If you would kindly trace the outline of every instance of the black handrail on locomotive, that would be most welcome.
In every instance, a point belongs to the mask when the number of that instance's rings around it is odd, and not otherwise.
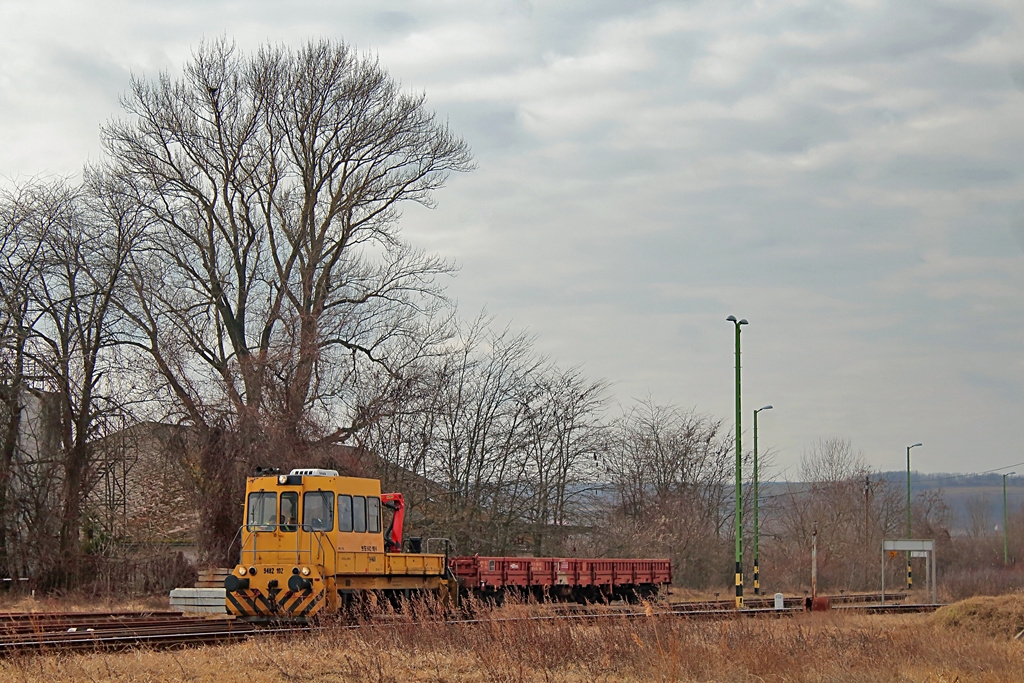
[[[303,550],[300,546],[300,535],[291,530],[296,526],[292,524],[242,524],[234,537],[240,537],[244,529],[248,535],[242,541],[242,550],[240,554],[240,564],[245,564],[244,555],[248,552],[252,554],[252,560],[250,564],[256,564],[256,557],[259,551],[267,554],[280,553],[291,553],[293,549],[267,549],[261,551],[258,547],[258,534],[271,532],[286,527],[285,532],[294,533],[296,542],[295,547],[295,563],[301,563],[301,558],[304,553],[308,554],[309,558],[308,564],[323,564],[322,559],[326,557],[324,549],[324,540],[326,540],[332,553],[338,553],[326,531],[312,529],[310,525],[301,524],[302,531],[309,533],[310,538],[316,537],[318,554],[313,555],[312,542],[307,550]],[[244,549],[251,537],[252,547],[250,551]],[[314,559],[321,559],[320,563],[315,562]],[[250,530],[246,527],[256,527]]]

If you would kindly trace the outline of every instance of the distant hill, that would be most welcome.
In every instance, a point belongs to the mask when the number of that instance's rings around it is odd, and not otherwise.
[[[990,523],[990,531],[1002,528],[1003,510],[1002,475],[997,473],[981,474],[961,474],[949,473],[927,474],[911,471],[911,491],[913,496],[928,491],[940,491],[950,510],[951,532],[964,533],[969,529],[970,521],[967,511],[968,504],[976,500],[982,506]],[[1007,508],[1010,515],[1020,514],[1024,508],[1024,476],[1014,476],[1007,478]],[[800,487],[806,485],[799,482],[761,482],[761,497],[783,494],[790,487]],[[875,473],[871,475],[873,482],[882,479],[906,490],[906,470]],[[1020,470],[1024,475],[1024,466]]]
[[[1002,475],[998,473],[978,474],[967,474],[945,473],[927,474],[911,471],[911,491],[915,496],[918,492],[938,490],[942,492],[943,498],[951,510],[953,532],[964,532],[968,529],[967,503],[973,500],[984,501],[991,524],[992,530],[1002,529],[1003,509],[1003,500]],[[1009,515],[1019,514],[1024,506],[1024,476],[1013,475],[1007,478],[1007,508]],[[906,471],[901,472],[885,472],[878,475],[886,480],[906,486]],[[1020,470],[1024,475],[1024,467]]]

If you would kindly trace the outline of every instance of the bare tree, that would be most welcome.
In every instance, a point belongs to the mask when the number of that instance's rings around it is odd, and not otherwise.
[[[60,519],[60,581],[74,583],[78,569],[85,501],[96,480],[94,441],[125,426],[129,417],[115,387],[119,364],[117,353],[120,314],[113,302],[122,282],[126,258],[132,246],[133,235],[100,222],[73,190],[56,186],[47,189],[53,195],[66,198],[68,205],[50,218],[50,225],[37,237],[42,247],[34,266],[39,269],[34,295],[40,312],[34,328],[39,363],[46,368],[60,398],[63,489]]]
[[[993,518],[991,510],[991,501],[987,495],[980,494],[965,500],[965,509],[968,535],[975,540],[991,536],[994,526]]]
[[[600,381],[588,381],[576,367],[562,371],[553,365],[542,369],[534,381],[524,408],[525,449],[528,479],[531,487],[530,501],[526,511],[526,520],[530,523],[535,556],[564,552],[564,542],[576,526],[586,529],[592,528],[594,520],[582,513],[588,508],[585,504],[594,491],[596,463],[607,447],[607,429],[601,420],[606,398],[607,383]]]
[[[27,227],[36,217],[37,192],[30,186],[20,186],[6,190],[0,198],[0,408],[2,420],[0,427],[0,508],[0,572],[7,576],[19,573],[18,560],[12,556],[10,544],[15,531],[16,504],[12,481],[22,433],[30,360],[27,356],[27,346],[31,324],[30,295],[31,282],[35,273],[32,268],[40,243],[31,239]]]
[[[602,551],[620,554],[668,554],[674,559],[680,581],[689,585],[704,586],[724,579],[728,564],[725,559],[729,515],[725,511],[731,489],[725,486],[733,463],[731,439],[722,432],[720,421],[694,411],[684,412],[674,407],[658,405],[649,400],[635,407],[613,426],[615,434],[606,463],[614,503],[608,519],[609,530]]]
[[[524,449],[524,422],[533,379],[544,363],[535,353],[529,337],[509,331],[492,332],[484,319],[479,319],[460,334],[457,345],[436,369],[436,377],[443,402],[432,440],[428,471],[445,489],[444,519],[440,521],[457,532],[466,546],[494,553],[506,549],[522,531],[521,520],[531,492]]]
[[[409,381],[401,409],[390,412],[360,436],[360,445],[382,457],[386,483],[406,491],[411,523],[422,533],[454,536],[463,552],[520,552],[531,546],[536,555],[561,551],[568,536],[591,530],[588,495],[593,494],[595,461],[606,447],[605,426],[600,420],[605,401],[605,383],[586,380],[578,369],[561,370],[536,353],[531,336],[493,328],[483,316],[462,328],[445,353],[420,364]]]
[[[204,496],[229,502],[204,518],[212,560],[220,556],[236,522],[233,501],[239,464],[271,460],[314,442],[341,442],[380,414],[373,403],[355,404],[362,376],[386,380],[376,395],[387,396],[416,358],[444,337],[443,295],[436,279],[451,267],[401,242],[396,225],[403,202],[429,205],[450,172],[471,169],[468,148],[426,109],[424,95],[406,95],[378,64],[341,43],[311,42],[297,50],[269,46],[248,57],[223,40],[202,45],[180,79],[135,80],[124,104],[132,118],[103,127],[109,162],[91,177],[118,206],[133,207],[145,230],[143,247],[133,256],[134,301],[128,307],[139,331],[135,343],[151,354],[157,374],[187,420],[206,434],[205,454],[200,459]]]
[[[818,567],[819,585],[823,587],[863,588],[874,585],[877,580],[877,559],[883,537],[890,537],[900,526],[901,514],[904,510],[899,488],[871,474],[862,456],[846,438],[822,438],[801,456],[800,482],[792,483],[767,506],[762,535],[768,573],[781,583],[798,586],[809,581],[812,535],[816,525],[818,532]]]
[[[834,437],[819,439],[810,449],[801,455],[800,477],[801,481],[825,484],[841,482],[864,475],[868,469],[861,453],[854,451],[849,440]]]
[[[130,236],[100,225],[77,189],[61,181],[34,181],[18,187],[4,197],[5,254],[3,274],[6,293],[3,318],[4,344],[5,411],[8,417],[4,448],[3,489],[4,546],[13,526],[21,537],[32,536],[36,549],[29,562],[43,585],[73,585],[80,570],[85,503],[95,478],[93,441],[113,426],[123,426],[125,414],[111,383],[116,372],[117,312],[112,304],[130,244]],[[46,550],[39,540],[56,537],[56,546]],[[12,496],[18,503],[11,509]]]

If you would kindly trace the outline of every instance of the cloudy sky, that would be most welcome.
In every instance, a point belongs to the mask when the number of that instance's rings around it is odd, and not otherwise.
[[[917,442],[915,470],[976,472],[1024,463],[1024,2],[1013,1],[660,2],[608,0],[430,0],[351,2],[0,0],[0,176],[76,175],[85,161],[99,158],[98,126],[117,113],[130,75],[176,74],[202,39],[229,35],[247,50],[267,41],[297,45],[308,38],[335,37],[372,53],[409,89],[426,91],[429,103],[472,146],[479,168],[450,181],[435,210],[408,209],[402,222],[408,239],[455,260],[462,270],[449,286],[466,318],[485,308],[498,322],[533,332],[543,353],[612,383],[614,400],[625,407],[644,396],[733,420],[733,314],[751,321],[743,330],[745,444],[750,445],[750,410],[770,402],[776,408],[759,418],[759,443],[774,450],[776,471],[794,476],[801,454],[822,437],[846,437],[876,470],[904,468],[906,445]]]

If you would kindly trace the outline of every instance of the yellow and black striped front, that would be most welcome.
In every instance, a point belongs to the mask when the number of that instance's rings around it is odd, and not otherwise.
[[[294,592],[290,591],[283,591],[273,595],[268,595],[255,588],[226,592],[226,602],[229,613],[241,618],[284,619],[309,618],[317,614],[324,605],[325,592],[323,590]]]

